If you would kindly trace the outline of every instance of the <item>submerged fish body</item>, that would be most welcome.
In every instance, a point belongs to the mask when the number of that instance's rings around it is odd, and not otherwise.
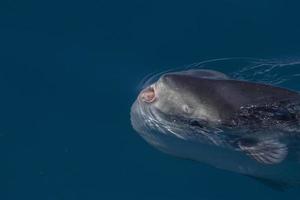
[[[300,183],[300,95],[296,92],[286,89],[265,84],[230,79],[224,74],[210,70],[186,70],[188,71],[173,72],[164,74],[154,83],[142,90],[131,109],[131,120],[133,128],[150,144],[164,152],[179,157],[198,161],[219,168],[266,180],[270,180],[294,185]]]

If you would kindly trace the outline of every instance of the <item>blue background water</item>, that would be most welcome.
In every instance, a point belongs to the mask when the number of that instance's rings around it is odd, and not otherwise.
[[[265,0],[243,1],[238,0],[180,1],[174,0],[156,1],[120,0],[100,1],[39,1],[1,0],[0,6],[0,199],[60,200],[119,199],[285,199],[298,199],[300,192],[299,188],[283,192],[275,191],[247,177],[211,168],[202,164],[178,159],[162,154],[145,143],[131,128],[129,117],[129,109],[137,94],[139,81],[147,74],[207,59],[232,56],[271,57],[297,56],[300,50],[300,23],[299,2],[286,0]]]

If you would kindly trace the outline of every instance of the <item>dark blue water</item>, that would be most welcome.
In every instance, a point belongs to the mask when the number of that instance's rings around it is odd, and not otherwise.
[[[84,1],[14,1],[2,0],[0,4],[0,193],[0,200],[30,199],[35,200],[145,199],[210,199],[297,199],[300,194],[300,189],[294,189],[283,192],[276,191],[247,177],[216,169],[195,162],[177,159],[159,152],[144,142],[131,128],[129,117],[130,106],[136,97],[141,79],[147,74],[213,58],[239,56],[262,58],[279,58],[288,57],[297,58],[300,51],[300,14],[298,1],[278,0],[265,0],[243,1],[238,0],[182,1],[140,1],[136,0]],[[224,72],[230,70],[226,65]]]

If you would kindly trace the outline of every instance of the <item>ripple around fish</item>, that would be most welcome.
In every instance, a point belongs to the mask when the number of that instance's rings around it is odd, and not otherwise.
[[[221,58],[219,59],[214,59],[192,64],[185,67],[187,69],[208,69],[215,70],[223,72],[234,79],[250,81],[257,82],[279,86],[284,87],[295,90],[300,91],[300,85],[299,87],[300,79],[300,60],[292,60],[284,59],[286,60],[274,59],[266,59],[244,58]]]
[[[233,57],[229,58],[221,58],[208,60],[193,64],[184,66],[180,68],[175,68],[160,72],[147,75],[140,83],[139,86],[142,89],[151,84],[157,80],[164,74],[172,72],[179,71],[195,69],[208,69],[213,70],[220,71],[226,74],[230,77],[234,79],[250,81],[257,82],[279,86],[285,87],[299,91],[300,89],[300,77],[300,61],[294,60],[265,59],[260,59],[244,57]],[[172,132],[170,127],[175,128],[173,123],[169,127],[166,123],[162,126],[160,119],[155,119],[155,114],[154,116],[150,111],[147,118],[145,114],[143,115],[146,119],[151,125],[156,126],[165,127],[165,131],[161,130],[163,132]],[[214,132],[218,133],[218,131],[210,130],[205,130],[205,127],[200,128],[198,126],[197,129],[203,135],[208,132]],[[295,113],[295,107],[293,107],[293,113]],[[296,128],[298,133],[299,128]],[[190,137],[185,134],[185,137]],[[297,112],[300,110],[298,108]],[[294,129],[296,127],[291,127]]]
[[[181,67],[171,68],[168,70],[163,71],[149,74],[140,82],[138,88],[140,90],[146,87],[159,79],[159,77],[166,73],[185,70],[198,69],[207,69],[214,70],[222,72],[226,74],[230,77],[234,79],[257,82],[283,87],[294,90],[300,91],[300,60],[295,59],[291,60],[287,59],[282,60],[278,59],[262,59],[243,57],[229,57],[227,58],[220,58],[202,61],[202,62],[195,63]]]

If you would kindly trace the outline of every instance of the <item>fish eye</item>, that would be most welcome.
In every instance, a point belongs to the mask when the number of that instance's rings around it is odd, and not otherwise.
[[[184,104],[182,107],[183,111],[188,114],[190,114],[192,111],[191,107],[187,106],[189,105]]]

